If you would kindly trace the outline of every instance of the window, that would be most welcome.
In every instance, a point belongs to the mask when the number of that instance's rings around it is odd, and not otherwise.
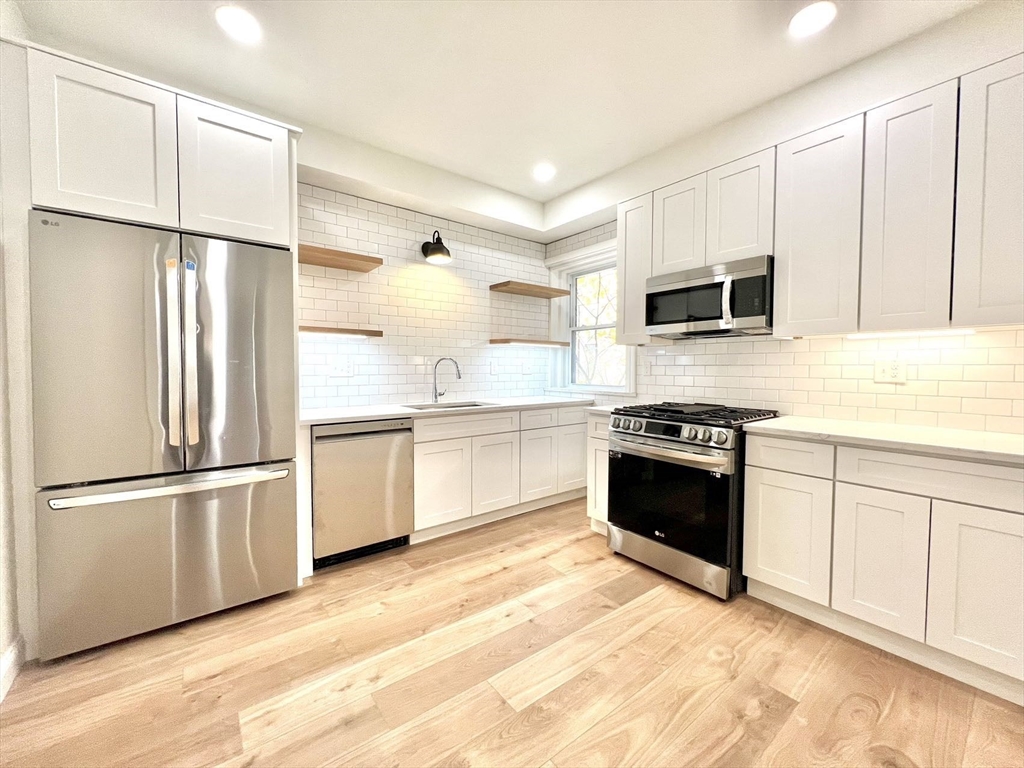
[[[615,344],[616,307],[617,300],[616,269],[612,266],[575,275],[571,279],[570,338],[571,342],[570,381],[575,386],[627,389],[630,364],[629,348]]]

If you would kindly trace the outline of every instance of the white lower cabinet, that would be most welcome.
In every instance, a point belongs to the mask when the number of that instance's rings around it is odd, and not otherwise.
[[[470,437],[416,444],[414,449],[415,529],[416,531],[468,517],[472,514],[472,464],[473,441]]]
[[[942,501],[933,501],[928,601],[927,644],[954,654],[1017,679],[1024,679],[1024,515]]]
[[[472,514],[475,515],[493,511],[518,504],[520,496],[520,434],[514,432],[472,438]]]
[[[557,492],[560,493],[585,487],[587,483],[587,468],[586,464],[587,446],[587,424],[558,427],[557,484]]]
[[[520,458],[520,502],[526,502],[557,494],[558,478],[558,438],[559,428],[553,427],[520,432],[521,447]]]
[[[608,441],[592,437],[587,439],[587,513],[590,518],[606,523],[608,518]]]
[[[747,466],[745,472],[743,567],[744,575],[820,604],[829,605],[832,537],[832,481]]]
[[[831,608],[921,642],[925,641],[925,623],[928,587],[928,547],[931,500],[926,498],[837,482],[835,489],[834,537]]]

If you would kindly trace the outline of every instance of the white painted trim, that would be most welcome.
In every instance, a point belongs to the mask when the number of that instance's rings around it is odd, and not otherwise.
[[[617,238],[597,242],[556,256],[545,258],[545,266],[552,270],[562,271],[582,269],[594,264],[599,264],[606,260],[614,260],[617,248]]]
[[[0,656],[0,703],[4,699],[24,663],[24,641],[20,633]]]
[[[430,528],[415,532],[410,537],[410,544],[415,544],[456,533],[483,525],[557,504],[586,497],[586,488],[580,488],[502,509],[489,513],[473,516]]]
[[[932,647],[815,603],[753,579],[748,579],[747,593],[755,598],[942,674],[1019,705],[1024,705],[1024,682],[1020,681]]]
[[[607,536],[607,525],[603,522],[594,518],[590,518],[590,526],[591,530],[603,536]]]

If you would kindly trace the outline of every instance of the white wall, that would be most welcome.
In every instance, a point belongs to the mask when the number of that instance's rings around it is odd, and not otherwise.
[[[1024,4],[1019,0],[1000,0],[983,4],[927,31],[710,129],[683,140],[546,203],[544,229],[551,230],[597,211],[608,213],[620,202],[790,139],[865,110],[959,76],[1024,51]]]
[[[26,40],[30,38],[30,33],[20,8],[11,0],[0,0],[0,36],[9,38]]]
[[[541,395],[548,382],[549,350],[527,347],[487,345],[489,338],[548,338],[550,301],[492,292],[489,285],[511,279],[548,285],[549,274],[544,265],[544,245],[311,185],[299,184],[299,241],[381,256],[385,265],[367,274],[300,265],[300,324],[382,329],[384,338],[356,339],[319,334],[300,334],[300,399],[302,409],[430,400],[433,361],[442,356],[453,356],[462,367],[463,379],[455,382],[452,368],[446,364],[438,371],[451,399]],[[454,260],[448,267],[427,265],[419,248],[438,229]],[[348,361],[354,375],[343,375]]]

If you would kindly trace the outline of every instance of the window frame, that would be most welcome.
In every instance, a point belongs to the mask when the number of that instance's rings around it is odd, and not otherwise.
[[[576,336],[579,331],[616,330],[616,322],[592,325],[576,325],[578,305],[577,300],[577,278],[615,268],[614,262],[610,264],[590,265],[568,272],[570,294],[569,298],[568,327],[569,338],[568,371],[566,377],[567,384],[570,388],[583,391],[625,393],[630,390],[631,361],[628,351],[626,357],[625,384],[621,386],[607,385],[580,384],[574,380],[577,371],[576,358]],[[625,347],[629,349],[628,345],[619,345]],[[619,285],[616,284],[616,293]]]

